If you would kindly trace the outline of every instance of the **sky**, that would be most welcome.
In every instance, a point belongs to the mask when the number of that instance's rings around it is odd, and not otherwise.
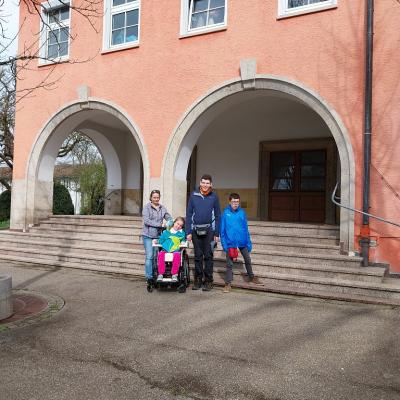
[[[4,22],[3,25],[6,30],[5,35],[8,37],[13,37],[17,34],[18,30],[18,22],[19,18],[18,5],[18,0],[4,0],[4,4],[0,7],[0,14],[3,18]],[[16,55],[17,51],[17,40],[15,40],[7,50],[7,55],[9,56]],[[2,47],[6,46],[9,43],[1,37],[1,43]],[[2,58],[4,56],[2,53]]]

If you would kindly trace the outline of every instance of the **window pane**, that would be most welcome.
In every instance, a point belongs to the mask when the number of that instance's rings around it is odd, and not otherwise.
[[[125,13],[120,13],[112,16],[112,29],[119,29],[125,27]]]
[[[328,0],[288,0],[288,8],[291,8],[305,6],[310,4],[314,4],[324,2]]]
[[[53,10],[48,12],[48,20],[50,24],[58,22],[58,18],[59,10]]]
[[[125,0],[113,0],[113,6],[117,6],[120,5],[125,4]]]
[[[324,164],[325,162],[325,151],[305,151],[301,153],[301,163],[304,164]]]
[[[208,0],[193,0],[194,2],[193,8],[193,12],[196,12],[203,11],[208,9]]]
[[[292,178],[294,174],[294,166],[275,166],[277,165],[273,166],[272,175],[274,177],[279,177]]]
[[[287,179],[282,178],[278,179],[275,179],[273,185],[272,189],[275,190],[292,190],[293,188],[293,182],[291,179]]]
[[[225,0],[210,0],[210,9],[220,7],[224,7],[225,5]]]
[[[47,56],[50,60],[51,59],[58,57],[58,46],[57,44],[55,45],[49,45],[48,48],[48,52]]]
[[[138,23],[138,11],[137,9],[135,10],[129,11],[125,14],[127,14],[126,25],[127,26],[137,25]]]
[[[271,153],[271,161],[272,165],[282,165],[286,166],[289,165],[294,166],[294,153],[290,152],[273,152],[275,153]]]
[[[63,7],[62,9],[61,7],[60,14],[60,18],[62,21],[65,20],[69,19],[69,7]]]
[[[69,33],[69,28],[62,28],[60,32],[60,42],[66,42],[68,41]]]
[[[207,12],[201,12],[203,13],[194,14],[192,15],[191,22],[191,28],[197,28],[202,27],[206,25]]]
[[[133,26],[135,27],[128,27],[126,30],[126,42],[137,41],[138,39],[138,26]]]
[[[54,29],[56,30],[49,31],[48,36],[49,34],[48,40],[49,38],[49,44],[57,44],[59,40],[59,29]]]
[[[68,42],[64,42],[59,45],[59,56],[63,56],[68,54]]]
[[[312,179],[310,178],[305,178],[301,180],[301,190],[304,191],[325,191],[325,179],[323,178]]]
[[[324,177],[325,175],[325,166],[323,165],[303,165],[301,168],[301,172],[302,176],[307,177]]]
[[[218,8],[220,9],[210,10],[209,15],[209,19],[208,24],[210,25],[223,23],[224,21],[224,8]]]
[[[118,29],[120,30],[113,31],[112,34],[112,45],[116,45],[124,43],[124,29]]]

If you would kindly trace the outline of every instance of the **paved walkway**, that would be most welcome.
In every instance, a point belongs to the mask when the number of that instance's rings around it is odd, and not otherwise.
[[[228,399],[249,400],[396,399],[400,399],[400,308],[353,304],[242,291],[238,290],[226,295],[217,290],[207,293],[189,290],[185,295],[165,291],[148,294],[143,281],[117,278],[74,270],[12,267],[0,261],[0,274],[12,273],[14,287],[62,297],[65,301],[65,307],[51,318],[32,325],[0,332],[0,383],[2,399],[58,400],[65,399],[87,400],[150,399]]]

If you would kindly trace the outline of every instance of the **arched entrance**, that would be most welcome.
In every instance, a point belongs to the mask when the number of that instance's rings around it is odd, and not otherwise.
[[[263,156],[262,147],[271,153],[270,144],[276,144],[275,151],[279,151],[279,143],[284,144],[283,148],[301,158],[301,151],[324,149],[327,158],[329,144],[314,145],[317,141],[329,143],[330,139],[334,144],[334,151],[339,161],[337,170],[331,171],[331,179],[340,181],[342,203],[354,206],[354,182],[355,170],[353,153],[347,130],[336,113],[320,96],[296,82],[273,76],[256,75],[253,85],[247,85],[240,79],[235,79],[214,88],[193,104],[183,117],[177,126],[170,141],[164,161],[163,178],[165,203],[175,215],[184,213],[186,201],[187,179],[187,170],[194,147],[198,146],[197,163],[198,175],[205,173],[214,174],[216,188],[227,192],[232,189],[243,188],[244,182],[249,182],[246,189],[253,190],[249,195],[257,198],[256,219],[268,219],[270,213],[265,211],[268,191],[262,189],[266,182],[261,182]],[[354,237],[354,216],[342,208],[337,218],[340,225],[340,240],[344,249],[352,252]],[[325,222],[330,222],[335,219],[335,211],[329,203],[329,191],[336,182],[331,182],[324,190],[323,205]],[[206,162],[201,160],[202,149],[207,149],[215,157],[209,157]],[[306,141],[296,149],[292,143],[296,142]],[[240,169],[246,163],[246,172]],[[223,158],[224,163],[215,162],[219,159]],[[254,142],[257,142],[257,148],[254,152]],[[249,146],[253,146],[253,151],[249,153]],[[231,157],[223,157],[229,152]]]
[[[95,143],[102,155],[106,169],[107,183],[105,209],[105,214],[134,214],[140,212],[143,195],[143,187],[147,187],[149,168],[146,148],[137,127],[123,110],[115,105],[101,100],[91,98],[87,101],[75,102],[64,107],[48,120],[36,139],[31,152],[27,168],[27,179],[23,182],[19,181],[13,191],[13,198],[11,216],[11,227],[15,229],[26,229],[29,224],[35,224],[41,219],[49,216],[52,212],[53,179],[54,165],[59,148],[68,134],[75,130],[79,131],[88,136]]]

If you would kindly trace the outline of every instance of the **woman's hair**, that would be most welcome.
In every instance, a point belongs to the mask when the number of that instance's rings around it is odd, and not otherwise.
[[[179,216],[180,217],[175,218],[174,223],[175,225],[175,222],[180,220],[180,221],[184,222],[183,223],[182,227],[184,227],[185,223],[185,219],[183,217]]]
[[[150,193],[149,199],[151,202],[151,199],[154,194],[158,194],[160,197],[161,195],[159,190],[152,190]]]

